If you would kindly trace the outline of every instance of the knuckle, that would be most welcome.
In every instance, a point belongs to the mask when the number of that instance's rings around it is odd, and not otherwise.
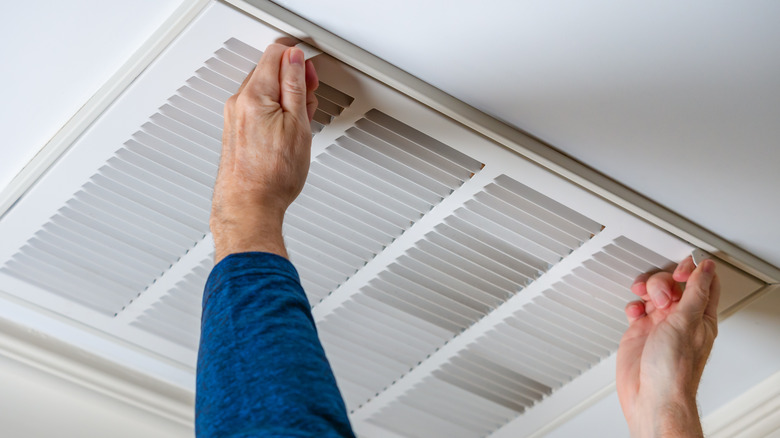
[[[305,89],[305,85],[299,81],[291,80],[286,78],[283,83],[286,92],[292,94],[301,95],[305,94],[306,90]]]

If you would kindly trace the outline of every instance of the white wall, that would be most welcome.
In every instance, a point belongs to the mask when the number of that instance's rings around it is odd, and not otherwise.
[[[50,437],[111,438],[182,438],[194,436],[193,427],[186,427],[80,386],[0,355],[0,434],[5,438],[46,438]]]

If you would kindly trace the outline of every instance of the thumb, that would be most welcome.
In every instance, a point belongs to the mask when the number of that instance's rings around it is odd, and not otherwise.
[[[690,316],[701,317],[707,308],[710,301],[718,299],[713,292],[713,281],[715,277],[715,263],[711,260],[706,260],[693,271],[688,279],[683,295],[679,303],[679,309]]]
[[[280,103],[284,111],[291,113],[302,120],[307,120],[306,98],[306,83],[303,51],[294,47],[287,50],[282,59],[282,64],[280,72],[280,82],[281,88]]]

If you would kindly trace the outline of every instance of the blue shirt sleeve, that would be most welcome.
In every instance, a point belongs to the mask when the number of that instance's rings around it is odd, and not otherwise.
[[[196,436],[202,437],[354,437],[347,415],[346,408],[318,337],[308,301],[300,283],[298,273],[288,259],[269,253],[253,252],[229,255],[212,270],[204,291],[200,346],[197,368],[196,409]]]

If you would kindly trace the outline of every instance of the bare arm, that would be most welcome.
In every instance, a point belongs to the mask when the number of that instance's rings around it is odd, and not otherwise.
[[[630,324],[620,343],[617,367],[617,386],[618,394],[632,437],[703,437],[696,401],[698,386],[717,333],[717,311],[720,289],[714,262],[708,259],[696,267],[689,256],[677,268],[674,273],[662,272],[638,278],[631,290],[642,299],[628,304],[625,311]],[[684,293],[677,282],[687,282]]]

